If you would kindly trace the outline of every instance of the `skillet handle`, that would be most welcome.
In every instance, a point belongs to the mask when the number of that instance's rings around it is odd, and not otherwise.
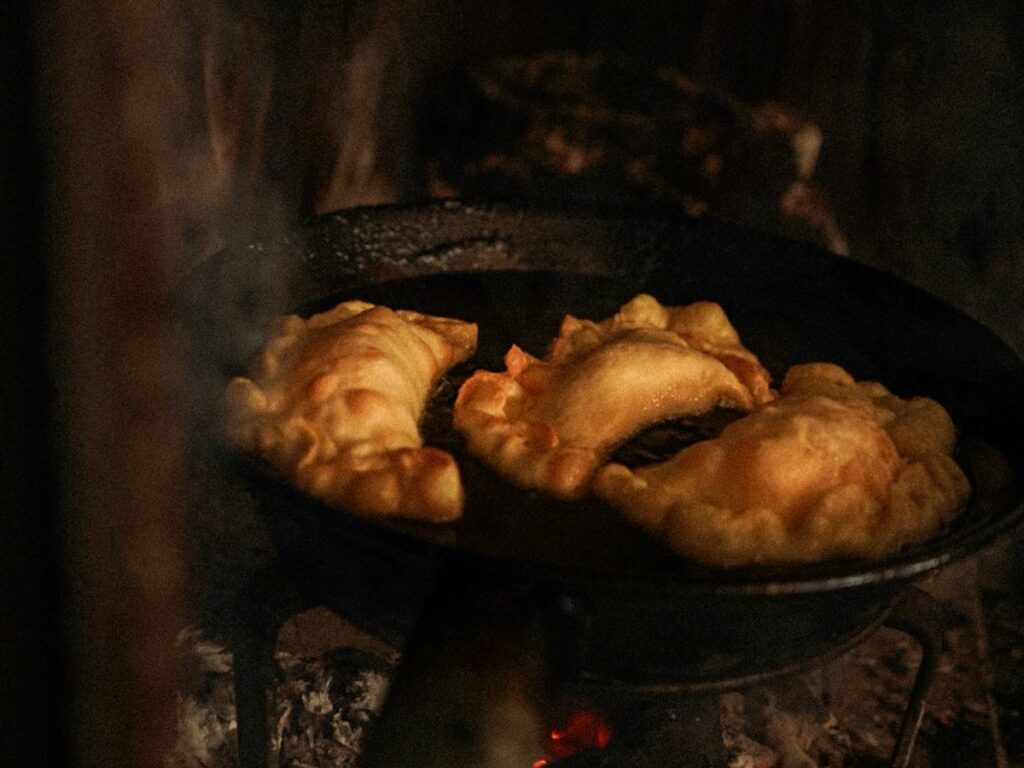
[[[520,585],[454,564],[443,564],[436,587],[405,650],[383,708],[368,739],[360,765],[375,768],[452,768],[456,766],[495,768],[531,766],[541,755],[552,694],[559,620],[556,600],[536,585]]]

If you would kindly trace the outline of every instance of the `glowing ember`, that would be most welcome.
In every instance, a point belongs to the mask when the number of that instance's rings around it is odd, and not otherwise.
[[[534,762],[532,768],[540,768],[588,749],[603,748],[611,741],[612,729],[601,715],[593,711],[583,710],[571,714],[562,727],[554,729],[550,733],[546,756]]]

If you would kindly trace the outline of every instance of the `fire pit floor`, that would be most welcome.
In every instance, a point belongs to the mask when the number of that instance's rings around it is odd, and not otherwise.
[[[920,654],[915,642],[899,632],[883,628],[849,653],[824,668],[779,679],[764,685],[695,699],[652,699],[628,711],[579,697],[558,701],[556,719],[591,710],[609,719],[613,736],[604,748],[587,748],[572,756],[545,764],[571,766],[718,766],[764,768],[799,766],[859,767],[887,765]],[[1024,602],[1012,582],[1014,548],[1010,542],[947,570],[922,586],[948,607],[944,646],[911,765],[921,768],[1012,768],[1023,765],[1020,707],[1024,670]],[[273,663],[273,711],[271,735],[279,766],[357,766],[362,737],[379,710],[399,656],[391,647],[363,634],[323,608],[305,608],[290,619],[281,630]],[[227,594],[206,595],[222,629],[182,633],[182,647],[193,673],[181,693],[178,744],[170,763],[175,768],[228,768],[237,765],[231,641],[244,627],[230,625],[245,613],[231,613]],[[260,550],[259,527],[253,527],[251,543]],[[702,713],[709,712],[714,722],[699,722]]]

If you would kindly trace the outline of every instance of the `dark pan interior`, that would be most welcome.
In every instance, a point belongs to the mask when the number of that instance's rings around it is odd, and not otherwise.
[[[349,297],[479,322],[480,350],[470,362],[450,372],[432,400],[423,429],[427,442],[454,451],[462,468],[468,498],[464,519],[447,527],[402,523],[369,524],[283,488],[306,515],[316,519],[318,535],[336,530],[340,541],[367,540],[440,551],[493,567],[519,569],[567,581],[670,591],[803,592],[909,578],[976,550],[1020,518],[1024,374],[1022,362],[994,335],[958,311],[886,275],[813,248],[705,221],[618,218],[587,213],[539,212],[508,207],[444,205],[386,208],[319,219],[303,235],[217,258],[192,280],[185,313],[202,337],[232,340],[204,353],[222,382],[242,368],[260,342],[262,321],[280,311],[312,312]],[[797,568],[713,569],[682,559],[596,500],[565,504],[511,486],[463,450],[463,440],[450,428],[447,416],[459,382],[476,368],[503,370],[502,356],[512,342],[541,356],[565,314],[603,319],[641,290],[670,305],[708,299],[721,303],[744,340],[778,380],[791,364],[827,360],[844,366],[857,378],[879,380],[900,396],[929,395],[946,405],[961,432],[958,457],[976,488],[968,506],[942,534],[883,562],[835,562]],[[252,274],[262,264],[288,276],[268,289],[254,289]],[[262,462],[235,457],[251,475],[282,485]],[[204,315],[210,302],[219,303],[215,316]],[[322,546],[339,546],[328,534]]]

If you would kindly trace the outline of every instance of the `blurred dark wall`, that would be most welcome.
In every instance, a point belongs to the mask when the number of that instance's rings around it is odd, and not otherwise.
[[[826,186],[855,256],[927,282],[935,269],[961,271],[980,285],[1024,283],[1024,202],[1021,115],[1024,108],[1024,9],[1010,0],[856,2],[783,0],[753,3],[730,0],[648,1],[576,0],[558,5],[496,0],[324,3],[240,0],[212,5],[182,0],[176,20],[187,32],[179,137],[184,167],[176,179],[182,216],[200,248],[210,228],[230,234],[292,222],[311,212],[425,195],[417,185],[416,129],[421,110],[445,108],[425,101],[438,75],[490,57],[565,48],[621,54],[647,64],[671,64],[701,81],[749,101],[781,100],[818,124],[825,135],[817,176]]]
[[[0,253],[0,436],[0,588],[0,680],[0,765],[57,765],[63,760],[63,658],[60,626],[56,610],[61,560],[54,510],[50,401],[51,379],[48,368],[47,271],[43,244],[44,164],[38,117],[38,51],[31,30],[36,19],[28,2],[11,2],[0,8]]]
[[[444,106],[424,101],[436,76],[491,57],[565,48],[621,54],[646,64],[669,64],[747,101],[780,100],[818,124],[825,138],[816,178],[826,186],[854,255],[942,291],[942,282],[966,276],[974,292],[963,299],[981,309],[992,289],[1024,301],[1024,162],[1021,115],[1024,111],[1024,9],[1012,0],[841,2],[707,0],[630,2],[623,0],[577,0],[559,5],[475,0],[356,3],[340,5],[290,4],[254,0],[224,6],[220,14],[193,13],[215,66],[207,69],[206,95],[228,100],[221,113],[247,117],[245,131],[210,122],[211,135],[241,161],[223,171],[228,199],[275,198],[289,215],[425,195],[415,184],[417,114]],[[256,68],[263,78],[260,90],[245,76]],[[248,83],[247,88],[209,87],[210,83]]]

